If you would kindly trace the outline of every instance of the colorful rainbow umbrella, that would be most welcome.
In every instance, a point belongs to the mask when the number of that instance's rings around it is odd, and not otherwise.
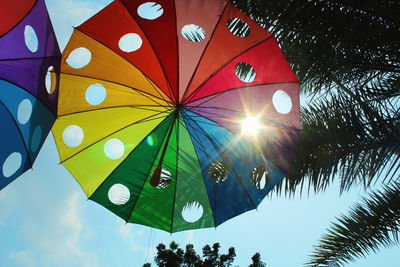
[[[53,129],[62,163],[78,181],[88,198],[99,203],[128,222],[151,226],[170,232],[199,228],[214,227],[239,214],[256,208],[269,191],[283,178],[289,165],[299,126],[299,114],[298,81],[285,59],[274,37],[228,2],[221,0],[129,1],[115,1],[80,26],[76,28],[63,54],[58,118]]]
[[[0,0],[0,15],[1,19],[0,28],[0,114],[2,128],[0,144],[0,190],[31,167],[56,118],[57,100],[57,72],[59,72],[61,55],[48,14],[43,0]]]

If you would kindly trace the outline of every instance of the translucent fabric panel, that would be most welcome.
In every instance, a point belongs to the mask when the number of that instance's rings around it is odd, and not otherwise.
[[[193,101],[211,95],[235,88],[274,83],[294,82],[298,82],[297,78],[286,60],[275,39],[272,37],[262,43],[245,52],[241,55],[237,57],[212,76],[208,81],[191,95],[187,100],[187,102]],[[238,70],[238,64],[244,64],[242,63],[249,64],[254,71],[254,76],[248,76],[241,74],[240,70]]]
[[[176,1],[177,30],[176,28],[179,45],[179,99],[181,100],[190,80],[194,74],[194,72],[205,49],[212,37],[216,26],[227,3],[225,0],[204,1],[202,0],[186,0],[184,1]],[[184,27],[188,27],[190,25],[199,31],[204,31],[205,36],[203,41],[196,42],[187,40],[183,35]],[[196,28],[197,26],[201,28]]]
[[[69,43],[63,53],[62,65],[61,72],[63,73],[89,77],[119,84],[139,90],[159,98],[167,100],[168,96],[163,93],[161,89],[155,87],[143,73],[129,62],[109,48],[100,43],[89,36],[77,30],[75,30]],[[71,52],[81,47],[89,50],[92,57],[87,57],[88,64],[80,68],[73,68],[67,63],[70,62],[67,57],[75,55]],[[62,84],[60,90],[64,90],[64,86]]]
[[[153,120],[166,117],[168,113],[165,108],[159,107],[155,107],[152,109],[143,109],[139,107],[123,107],[119,108],[103,109],[91,111],[64,116],[58,118],[53,128],[55,139],[60,155],[61,161],[64,161],[95,143],[108,137],[132,125],[145,121]],[[71,138],[73,143],[72,145],[67,145]]]
[[[148,19],[144,18],[138,14],[139,7],[143,5],[154,5],[153,3],[146,0],[138,0],[134,1],[128,0],[121,0],[137,23],[138,23],[152,45],[157,56],[162,65],[164,73],[166,74],[174,95],[174,101],[178,100],[178,46],[176,34],[176,30],[175,1],[155,1],[155,8],[161,16],[157,17],[154,19]]]
[[[63,84],[63,88],[69,88],[69,90],[63,90],[60,92],[59,107],[58,111],[59,115],[64,115],[78,112],[115,107],[139,106],[151,108],[152,107],[163,107],[168,108],[171,104],[161,99],[131,88],[119,84],[96,79],[66,74],[62,74],[60,82]]]
[[[196,73],[191,82],[185,94],[186,97],[208,80],[215,72],[230,62],[234,58],[271,36],[271,34],[266,31],[257,24],[238,9],[231,4],[228,4],[223,13],[211,40],[196,70]],[[232,34],[228,28],[227,24],[229,19],[234,19],[236,18],[246,22],[250,29],[250,34],[246,37],[242,37]]]
[[[111,174],[97,189],[90,198],[113,212],[128,222],[137,203],[140,194],[147,180],[155,159],[162,146],[164,138],[167,134],[172,118],[172,116],[160,123],[153,132],[148,134],[156,140],[160,141],[155,143],[148,142],[147,138],[143,140],[115,170]],[[112,201],[110,190],[116,185],[123,185],[117,187],[128,188],[127,192],[123,192],[124,197],[120,202]]]
[[[98,13],[89,20],[78,27],[78,29],[106,46],[131,63],[158,86],[171,99],[173,99],[173,95],[165,76],[159,60],[145,34],[120,1],[115,1]],[[136,34],[136,44],[134,39],[129,41],[133,51],[129,50],[124,51],[121,49],[123,40],[122,38],[127,34]]]

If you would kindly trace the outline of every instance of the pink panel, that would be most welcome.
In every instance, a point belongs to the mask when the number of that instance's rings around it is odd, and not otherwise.
[[[179,1],[175,1],[177,21],[177,30],[179,49],[179,99],[181,99],[190,79],[192,76],[203,52],[209,41],[226,4],[226,0],[215,0],[211,1],[197,0],[183,0]],[[202,27],[206,34],[206,39],[200,42],[192,42],[187,40],[182,36],[181,31],[184,26],[192,24]]]
[[[262,85],[231,90],[193,102],[187,105],[186,108],[196,113],[212,120],[231,131],[241,136],[241,122],[248,116],[254,116],[258,117],[262,127],[257,136],[259,144],[269,144],[262,146],[264,155],[280,168],[285,171],[288,169],[293,148],[294,149],[300,123],[299,83],[284,83],[282,84],[276,84]],[[290,97],[292,105],[291,111],[285,114],[278,113],[272,101],[274,93],[278,91],[284,91]],[[278,102],[275,104],[283,104]]]
[[[230,62],[234,58],[263,41],[272,35],[234,6],[232,4],[228,3],[225,9],[203,56],[202,57],[194,75],[184,95],[184,98],[189,95],[204,83],[211,75]],[[227,21],[232,18],[237,18],[246,22],[250,28],[250,34],[246,37],[240,37],[235,35],[230,32],[227,26]]]
[[[230,89],[263,84],[289,82],[298,82],[297,78],[287,62],[274,37],[271,37],[265,41],[233,60],[213,76],[201,87],[192,94],[185,102],[188,102],[215,94]],[[244,62],[250,64],[254,69],[256,73],[254,81],[250,82],[245,82],[239,79],[236,74],[236,65],[240,62]]]

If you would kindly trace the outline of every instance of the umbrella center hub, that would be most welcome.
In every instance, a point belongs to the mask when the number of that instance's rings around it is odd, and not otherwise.
[[[178,112],[183,108],[183,104],[182,103],[178,103],[176,106],[176,111]]]

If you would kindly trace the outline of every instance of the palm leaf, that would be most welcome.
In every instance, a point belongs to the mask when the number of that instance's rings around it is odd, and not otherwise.
[[[378,252],[381,246],[386,247],[399,244],[400,224],[400,183],[395,183],[385,188],[382,192],[372,193],[368,199],[364,199],[361,204],[357,204],[351,211],[349,215],[342,215],[337,222],[332,224],[327,234],[322,237],[311,256],[311,260],[305,266],[322,267],[326,266],[335,267],[343,266],[348,262],[360,257],[364,257],[371,252]]]

